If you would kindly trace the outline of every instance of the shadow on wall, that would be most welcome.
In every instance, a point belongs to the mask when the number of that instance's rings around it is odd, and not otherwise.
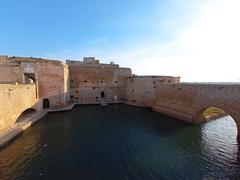
[[[15,124],[16,123],[22,122],[26,117],[29,117],[36,112],[37,112],[37,110],[33,108],[29,108],[25,110],[24,110],[16,120]]]

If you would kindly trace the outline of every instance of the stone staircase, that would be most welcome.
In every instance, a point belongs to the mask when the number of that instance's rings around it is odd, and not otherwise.
[[[101,102],[101,106],[108,106],[108,103],[106,101],[102,100]]]

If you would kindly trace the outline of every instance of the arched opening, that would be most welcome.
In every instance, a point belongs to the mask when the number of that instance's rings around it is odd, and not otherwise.
[[[49,99],[43,99],[43,109],[47,109],[50,108],[50,103]]]
[[[211,154],[211,158],[217,159],[221,162],[226,162],[226,158],[228,162],[234,160],[231,158],[236,155],[238,147],[238,139],[237,141],[238,130],[236,120],[228,112],[220,108],[214,107],[209,107],[207,108],[202,109],[204,110],[199,111],[197,121],[198,119],[198,123],[203,123],[197,126],[200,128],[200,141],[202,152],[202,153]],[[221,154],[221,156],[218,155]]]
[[[199,111],[196,115],[193,121],[194,124],[197,124],[207,122],[221,118],[227,116],[229,116],[229,114],[223,110],[219,108],[215,107],[208,107],[206,108],[205,108]]]
[[[229,115],[223,110],[219,108],[214,107],[210,107],[204,110],[206,111],[203,112],[203,116],[207,122],[213,120],[218,119]]]
[[[105,96],[105,95],[104,91],[101,91],[101,98],[104,98]]]
[[[27,109],[21,113],[21,115],[17,118],[16,123],[22,122],[24,120],[28,117],[29,117],[36,112],[36,110],[32,108],[28,108],[30,109]]]

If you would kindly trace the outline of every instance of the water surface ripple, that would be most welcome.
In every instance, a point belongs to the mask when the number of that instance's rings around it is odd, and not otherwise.
[[[127,106],[128,105],[113,105],[103,108],[99,106],[83,106],[75,107],[72,112],[57,113],[48,115],[9,144],[0,150],[0,180],[17,179],[85,179],[101,179],[105,180],[110,179],[130,180],[141,179],[151,180],[168,179],[240,179],[240,158],[238,146],[236,139],[237,130],[235,123],[230,117],[226,117],[200,125],[190,125],[169,117],[145,109]]]

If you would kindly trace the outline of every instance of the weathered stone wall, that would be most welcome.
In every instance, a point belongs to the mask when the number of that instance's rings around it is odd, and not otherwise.
[[[210,107],[215,107],[219,108],[223,110],[228,114],[233,117],[238,127],[238,130],[240,130],[240,84],[211,84],[189,83],[182,83],[178,84],[162,84],[157,87],[156,96],[155,102],[152,108],[157,111],[180,119],[190,123],[199,123],[206,122],[202,115],[205,110]]]
[[[17,83],[22,84],[36,83],[36,92],[40,101],[46,98],[50,101],[50,107],[63,106],[69,103],[69,77],[68,66],[60,61],[49,60],[38,58],[13,57],[4,56],[0,56],[0,83],[9,83],[13,84]],[[29,81],[29,77],[33,79],[33,82]]]
[[[67,65],[59,61],[52,61],[39,58],[32,58],[0,56],[0,131],[14,124],[17,118],[25,109],[32,108],[42,109],[42,100],[47,98],[50,102],[50,107],[66,106],[71,100],[78,104],[100,104],[101,102],[112,103],[124,103],[135,106],[150,107],[157,111],[183,120],[190,123],[200,123],[205,121],[202,115],[205,110],[210,107],[216,107],[221,109],[233,117],[237,125],[240,133],[240,84],[214,84],[180,83],[180,77],[162,76],[132,76],[131,69],[127,68],[122,68],[115,64],[101,64],[94,58],[84,58],[84,61],[67,61]]]
[[[100,104],[101,102],[114,103],[120,102],[121,98],[125,97],[126,89],[126,81],[127,77],[131,76],[131,70],[128,68],[119,68],[119,66],[114,64],[98,64],[98,60],[92,64],[88,62],[82,62],[68,61],[67,63],[69,67],[70,75],[71,96],[70,96],[72,100],[79,104]],[[101,93],[104,93],[104,97],[101,97]]]
[[[68,102],[69,96],[68,75],[68,68],[66,65],[60,64],[42,63],[40,63],[36,65],[36,69],[38,92],[40,100],[47,99],[50,101],[50,107],[63,106],[67,104]]]
[[[9,63],[5,61],[1,61],[0,59],[0,84],[10,84],[23,83],[24,79],[23,75],[23,71],[21,70],[20,65],[19,63]]]
[[[180,77],[160,76],[134,76],[128,78],[127,83],[126,103],[130,105],[138,106],[151,107],[155,98],[155,92],[157,87],[162,84],[166,84],[179,83],[180,81]]]
[[[40,108],[37,103],[36,93],[36,89],[34,84],[24,85],[16,85],[4,84],[0,84],[0,131],[13,125],[22,112],[29,108],[33,108],[34,109],[39,110]]]

